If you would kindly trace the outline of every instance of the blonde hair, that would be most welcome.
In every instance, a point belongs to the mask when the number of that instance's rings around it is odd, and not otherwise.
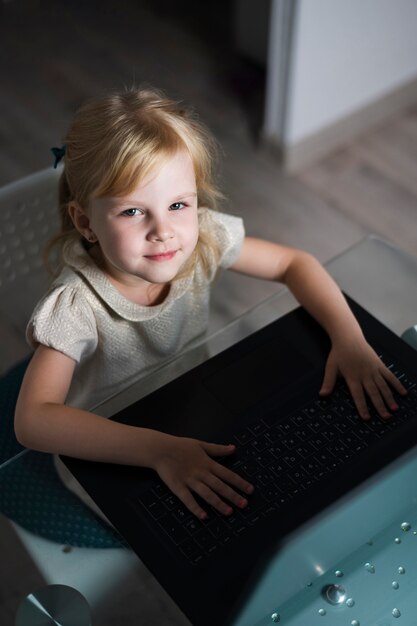
[[[214,169],[218,153],[217,144],[209,131],[191,112],[181,107],[179,103],[166,97],[164,93],[155,89],[145,88],[112,93],[100,98],[89,101],[78,110],[64,140],[65,146],[64,168],[59,183],[59,205],[61,230],[50,243],[46,252],[47,259],[51,259],[54,250],[57,256],[54,261],[54,273],[59,272],[63,265],[63,254],[65,247],[76,239],[83,239],[74,226],[68,212],[69,202],[76,201],[86,209],[93,197],[128,195],[154,168],[159,167],[179,150],[186,150],[191,157],[195,173],[199,207],[209,207],[215,210],[222,195],[216,186]],[[210,257],[218,257],[220,252],[216,243],[207,231],[200,229],[198,242],[191,259],[181,276],[190,272],[197,261],[201,261],[204,269],[208,271]]]

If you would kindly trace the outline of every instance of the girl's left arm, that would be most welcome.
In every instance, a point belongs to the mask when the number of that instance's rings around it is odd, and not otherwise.
[[[332,392],[338,375],[343,375],[350,390],[359,414],[363,419],[369,419],[370,415],[366,400],[367,395],[382,418],[391,417],[389,410],[394,411],[399,407],[393,396],[392,389],[402,395],[406,394],[406,389],[383,363],[365,339],[358,323],[338,286],[318,261],[310,254],[302,251],[246,236],[239,257],[230,269],[259,278],[285,283],[302,306],[318,321],[328,334],[332,345],[326,365],[325,372],[320,394],[327,395]]]

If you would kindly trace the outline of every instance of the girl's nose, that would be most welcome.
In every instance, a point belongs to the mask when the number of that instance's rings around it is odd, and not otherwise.
[[[148,235],[148,239],[151,241],[159,241],[163,242],[173,237],[173,233],[167,220],[163,219],[154,219],[150,227]]]

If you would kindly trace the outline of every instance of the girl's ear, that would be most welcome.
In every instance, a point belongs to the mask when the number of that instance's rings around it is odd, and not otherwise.
[[[93,243],[97,241],[97,237],[96,236],[90,227],[90,219],[85,211],[77,201],[71,201],[68,206],[68,212],[73,223],[78,232],[85,238],[88,242]]]

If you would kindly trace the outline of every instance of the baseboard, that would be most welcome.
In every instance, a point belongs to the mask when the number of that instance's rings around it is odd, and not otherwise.
[[[284,171],[290,173],[296,173],[352,140],[362,133],[369,130],[395,114],[399,114],[410,106],[417,103],[417,78],[403,86],[391,92],[368,105],[325,127],[313,134],[291,145],[285,145],[271,137],[262,137],[262,144],[266,149],[276,155]]]

